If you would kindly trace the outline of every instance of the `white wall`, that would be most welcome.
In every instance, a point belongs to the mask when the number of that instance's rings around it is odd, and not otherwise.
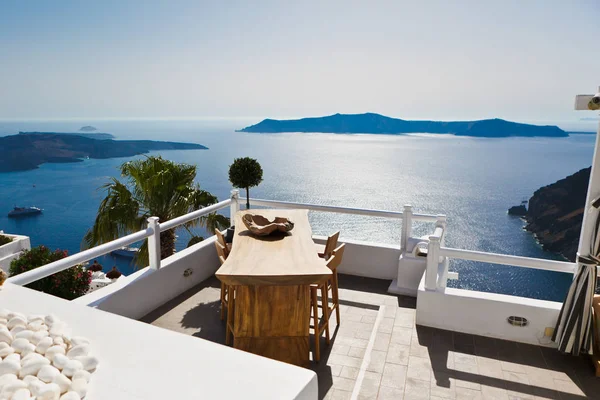
[[[398,261],[400,254],[400,245],[392,245],[344,239],[339,241],[339,244],[346,243],[344,254],[341,265],[338,268],[338,273],[367,277],[390,280],[396,279],[398,270]],[[325,236],[313,236],[314,243],[323,244],[327,241]]]
[[[544,337],[545,328],[555,326],[562,303],[524,298],[520,297],[450,288],[428,291],[424,289],[424,279],[420,283],[417,299],[416,323],[420,325],[466,333],[538,345],[554,346],[549,337]],[[530,323],[525,327],[518,327],[510,325],[507,321],[508,316],[525,317]]]
[[[19,257],[21,251],[31,249],[30,238],[27,236],[7,234],[8,233],[1,233],[2,235],[13,238],[13,241],[4,245],[0,246],[0,269],[1,269],[8,273],[11,261]]]
[[[106,311],[134,319],[138,319],[162,305],[168,301],[212,276],[220,266],[214,244],[215,238],[214,236],[161,261],[161,268],[155,272],[147,267],[108,286],[73,301],[84,304]],[[183,277],[184,271],[189,268],[193,273],[187,277]]]

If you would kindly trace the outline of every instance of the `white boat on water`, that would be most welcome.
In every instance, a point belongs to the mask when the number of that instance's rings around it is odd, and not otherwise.
[[[17,217],[31,215],[41,214],[43,210],[37,207],[17,207],[15,206],[13,210],[8,213],[8,217]]]
[[[127,247],[125,246],[111,252],[112,255],[127,258],[133,258],[137,255],[140,250],[139,248],[133,247]]]

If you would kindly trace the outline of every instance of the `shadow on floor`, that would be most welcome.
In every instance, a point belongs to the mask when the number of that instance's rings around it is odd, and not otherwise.
[[[528,395],[552,399],[569,399],[600,398],[600,379],[596,378],[588,356],[575,357],[561,354],[555,349],[436,329],[416,325],[416,339],[413,335],[410,353],[417,356],[429,357],[434,378],[439,388],[450,388],[452,379],[459,387],[477,389],[481,386],[509,390],[509,397],[520,398]],[[564,390],[559,388],[564,385]]]

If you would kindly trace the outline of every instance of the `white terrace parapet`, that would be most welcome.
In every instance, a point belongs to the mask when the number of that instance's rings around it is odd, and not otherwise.
[[[13,239],[12,242],[0,246],[0,269],[1,269],[8,273],[11,261],[19,257],[22,251],[31,249],[30,239],[28,236],[8,234],[1,231],[0,232],[1,235],[6,236]]]

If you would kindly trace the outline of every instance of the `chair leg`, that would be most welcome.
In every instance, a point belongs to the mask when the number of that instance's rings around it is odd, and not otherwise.
[[[221,286],[220,299],[221,303],[220,318],[222,322],[224,320],[225,312],[225,306],[226,290],[227,286],[222,282],[221,281]]]
[[[318,311],[317,292],[317,288],[311,288],[311,299],[313,311],[314,315],[313,314],[314,334],[315,342],[314,357],[314,361],[319,362],[320,360],[320,339],[319,324]]]
[[[321,287],[322,307],[324,320],[326,336],[326,344],[329,345],[330,343],[329,319],[330,312],[329,308],[328,293],[328,284],[326,283]]]
[[[336,311],[336,325],[339,326],[340,324],[340,315],[339,302],[338,285],[338,281],[337,270],[333,272],[332,279],[333,283],[332,288],[332,296],[333,306],[335,307]]]
[[[235,290],[233,286],[228,286],[228,299],[227,304],[228,308],[227,311],[226,334],[226,345],[229,345],[231,342],[231,338],[233,333],[232,331],[233,327],[234,315],[235,309],[234,311],[235,304],[234,300],[235,294]]]

